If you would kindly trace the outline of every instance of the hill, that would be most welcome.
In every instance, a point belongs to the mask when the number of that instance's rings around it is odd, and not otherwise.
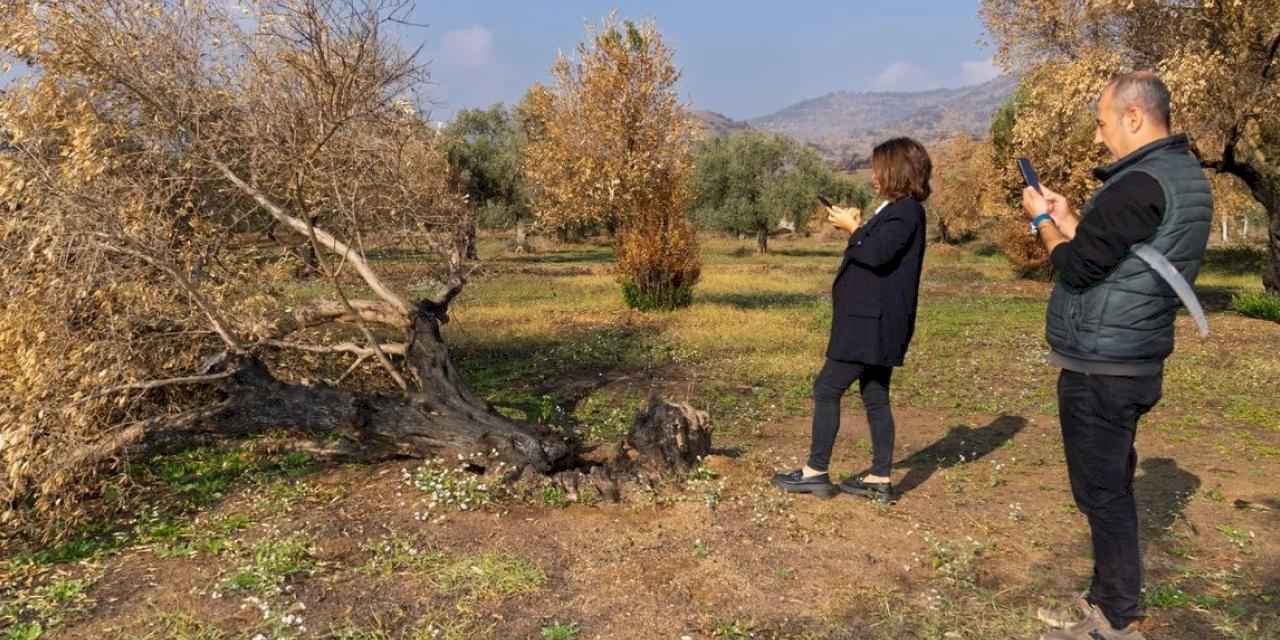
[[[988,128],[993,114],[1010,96],[1016,87],[1016,78],[1006,76],[975,86],[917,92],[836,92],[800,102],[771,114],[747,120],[749,127],[789,136],[810,143],[831,159],[854,166],[865,163],[875,142],[897,135],[911,136],[927,144],[959,134],[982,135]]]

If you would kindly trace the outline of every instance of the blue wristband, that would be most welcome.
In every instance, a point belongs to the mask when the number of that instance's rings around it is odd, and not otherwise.
[[[1047,213],[1040,213],[1033,218],[1030,224],[1032,233],[1038,233],[1038,231],[1040,224],[1046,221],[1052,221],[1052,216]]]

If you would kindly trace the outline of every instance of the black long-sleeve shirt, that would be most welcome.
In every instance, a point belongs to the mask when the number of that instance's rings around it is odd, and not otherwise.
[[[1075,289],[1085,289],[1101,282],[1126,258],[1132,245],[1149,239],[1155,234],[1165,211],[1165,196],[1158,182],[1147,173],[1133,172],[1122,177],[1098,196],[1091,211],[1086,212],[1077,229],[1074,239],[1056,246],[1050,258],[1061,282]]]

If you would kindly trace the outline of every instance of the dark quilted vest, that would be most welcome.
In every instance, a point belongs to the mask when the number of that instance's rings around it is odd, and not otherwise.
[[[1083,290],[1075,290],[1057,281],[1048,306],[1046,335],[1052,350],[1075,360],[1105,363],[1131,363],[1160,364],[1174,349],[1174,318],[1180,302],[1173,290],[1137,256],[1131,253],[1102,282]],[[1158,181],[1166,195],[1166,209],[1156,233],[1146,242],[1166,257],[1191,284],[1196,280],[1210,231],[1213,204],[1210,184],[1196,157],[1190,152],[1186,136],[1175,136],[1147,145],[1114,164],[1095,171],[1104,183],[1084,209],[1084,216],[1091,214],[1098,195],[1131,171],[1145,172]]]

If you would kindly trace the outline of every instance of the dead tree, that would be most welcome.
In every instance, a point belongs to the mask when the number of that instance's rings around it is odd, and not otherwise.
[[[470,216],[462,196],[449,190],[446,158],[417,102],[427,71],[388,37],[387,23],[404,24],[409,6],[400,0],[276,0],[256,3],[252,21],[230,15],[225,1],[175,2],[160,12],[152,0],[30,0],[0,5],[0,45],[40,74],[0,100],[11,149],[0,158],[0,199],[20,199],[27,206],[0,220],[0,350],[13,355],[0,365],[0,507],[5,520],[20,521],[22,512],[57,512],[90,488],[98,471],[117,460],[283,429],[336,455],[365,460],[481,454],[519,470],[548,476],[582,467],[577,445],[542,425],[508,419],[467,389],[441,334],[452,303],[467,283]],[[296,275],[277,256],[262,254],[245,221],[262,218],[302,239],[327,292],[298,297]],[[374,267],[372,239],[429,254],[412,279],[418,298]]]

